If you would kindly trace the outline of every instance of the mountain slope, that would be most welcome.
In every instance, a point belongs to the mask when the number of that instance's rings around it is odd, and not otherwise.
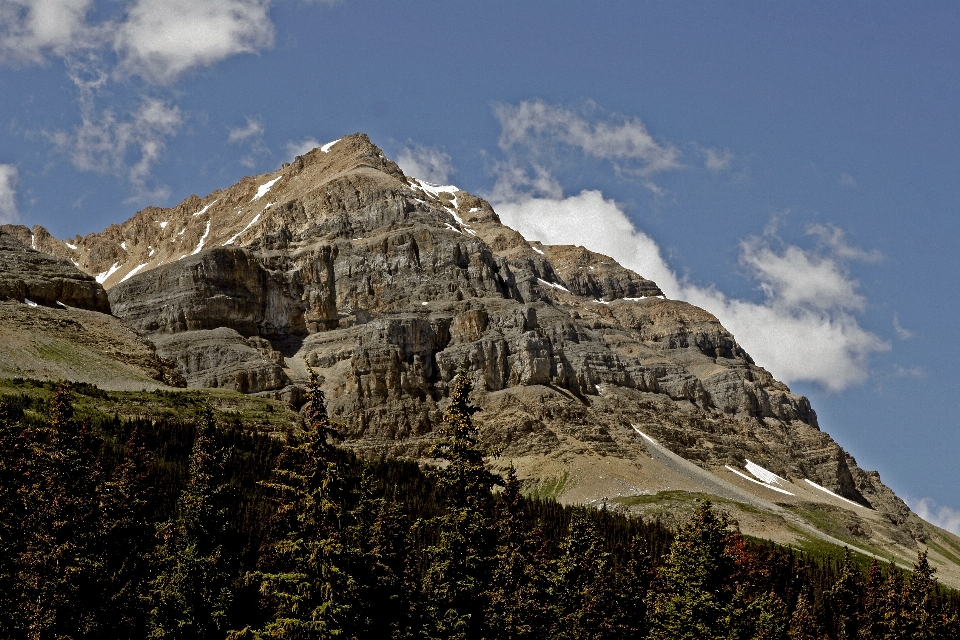
[[[898,497],[819,429],[810,403],[756,365],[712,314],[681,301],[665,299],[656,284],[581,246],[541,246],[502,224],[488,202],[453,187],[438,187],[408,177],[363,135],[356,134],[314,150],[273,173],[248,179],[202,198],[192,196],[172,209],[147,208],[123,224],[62,244],[35,228],[42,249],[69,258],[108,287],[112,312],[149,338],[162,356],[174,361],[191,386],[219,386],[297,402],[308,365],[321,374],[333,414],[345,423],[350,446],[370,454],[425,455],[441,417],[450,381],[462,362],[478,382],[475,398],[487,439],[504,450],[496,465],[515,463],[530,490],[577,502],[608,500],[621,508],[649,513],[669,497],[680,509],[697,492],[719,497],[735,510],[746,532],[787,542],[837,541],[908,562],[927,543],[946,580],[960,584],[960,540],[921,522]]]

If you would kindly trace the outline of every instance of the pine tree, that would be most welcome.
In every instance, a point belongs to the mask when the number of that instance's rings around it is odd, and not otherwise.
[[[918,557],[908,583],[906,594],[907,615],[905,616],[907,637],[918,640],[931,640],[943,637],[945,619],[937,598],[937,582],[935,578],[935,569],[929,565],[926,551],[918,551]]]
[[[492,499],[491,488],[501,480],[484,467],[484,459],[488,452],[482,447],[471,417],[477,410],[468,403],[471,384],[465,368],[461,367],[455,379],[439,440],[432,449],[432,456],[447,463],[434,473],[440,489],[446,499],[445,512],[434,521],[437,541],[426,550],[428,564],[422,587],[423,609],[423,633],[427,638],[448,639],[480,637],[484,631],[484,613],[487,607],[484,597],[488,586],[495,535],[490,518]]]
[[[162,541],[157,552],[158,576],[150,583],[152,608],[149,613],[149,637],[168,639],[209,638],[223,637],[226,632],[227,612],[232,598],[230,560],[224,553],[223,545],[227,530],[224,472],[225,453],[215,445],[216,428],[212,411],[208,406],[203,412],[191,454],[189,480],[179,499],[175,518],[164,525],[159,532]]]
[[[267,620],[260,630],[247,629],[233,637],[282,638],[299,638],[356,637],[360,625],[357,619],[362,613],[357,603],[359,589],[352,571],[357,565],[359,551],[348,543],[344,509],[347,486],[340,454],[334,443],[343,437],[328,417],[324,396],[315,373],[311,370],[304,432],[289,435],[286,446],[278,459],[270,481],[263,484],[271,491],[278,508],[274,539],[262,557],[262,570],[248,574],[246,581],[259,584]]]
[[[725,615],[729,596],[727,581],[733,572],[732,559],[727,553],[728,535],[726,517],[714,511],[709,501],[703,501],[692,518],[678,531],[665,562],[658,570],[649,612],[650,638],[654,640],[707,640],[727,638]]]

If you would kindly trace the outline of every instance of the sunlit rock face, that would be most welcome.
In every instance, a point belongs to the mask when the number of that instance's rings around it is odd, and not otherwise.
[[[881,513],[902,538],[909,510],[874,474],[864,472],[819,426],[809,403],[756,364],[712,314],[685,302],[665,299],[655,283],[604,256],[576,246],[549,246],[529,241],[502,223],[487,201],[453,187],[431,185],[407,176],[362,134],[356,134],[304,155],[274,173],[250,178],[202,198],[192,196],[172,209],[146,208],[124,224],[60,245],[52,239],[47,250],[70,256],[106,284],[113,312],[155,342],[159,354],[173,361],[191,386],[224,387],[300,402],[308,367],[319,373],[333,417],[341,421],[351,447],[369,454],[425,455],[440,424],[451,380],[462,365],[473,378],[485,437],[531,481],[580,459],[620,460],[638,470],[644,465],[633,424],[704,468],[742,467],[748,457],[784,478],[806,478]]]

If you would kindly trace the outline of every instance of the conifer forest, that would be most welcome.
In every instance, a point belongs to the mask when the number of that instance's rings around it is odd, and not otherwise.
[[[0,637],[15,639],[148,638],[165,639],[229,638],[614,639],[688,640],[960,639],[960,595],[939,585],[923,552],[911,569],[853,555],[815,554],[745,538],[731,525],[721,506],[702,501],[691,519],[674,531],[658,522],[625,517],[603,506],[575,507],[525,496],[514,472],[501,477],[487,470],[482,427],[469,400],[470,380],[461,373],[455,384],[430,468],[399,459],[362,460],[339,446],[339,426],[330,420],[316,379],[310,386],[301,429],[282,438],[218,420],[210,408],[184,419],[136,419],[103,414],[81,418],[75,416],[74,395],[91,391],[62,383],[43,407],[24,396],[5,396],[0,414]]]

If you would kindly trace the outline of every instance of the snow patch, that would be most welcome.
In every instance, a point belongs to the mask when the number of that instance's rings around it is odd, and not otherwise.
[[[479,211],[481,209],[478,207],[474,207],[469,210],[470,214],[471,213]]]
[[[594,301],[600,304],[608,305],[611,303],[609,302],[601,299],[597,299]]]
[[[421,304],[424,306],[428,305],[428,302],[426,301],[422,302]]]
[[[195,216],[199,216],[203,214],[219,200],[215,200],[209,204],[205,206],[199,211],[191,215]]]
[[[561,285],[553,283],[548,282],[539,278],[538,277],[538,282],[553,288],[564,291],[569,293],[569,290]]]
[[[805,479],[806,482],[815,488],[832,496],[838,499],[860,508],[867,508],[865,506],[850,500],[837,494],[826,488],[808,479]]]
[[[545,252],[538,248],[534,246],[531,246],[532,249],[536,252],[541,255],[545,255]]]
[[[125,241],[120,243],[121,248],[125,251],[127,250],[126,242]]]
[[[63,243],[69,248],[72,250],[77,250],[77,246],[72,244],[68,242]]]
[[[95,277],[96,281],[100,284],[102,284],[114,273],[121,267],[119,262],[113,264],[111,268]]]
[[[169,221],[163,221],[159,222],[161,229],[165,229],[169,223]]]
[[[785,490],[757,480],[747,475],[728,465],[725,465],[726,468],[741,477],[751,482],[762,486],[768,489],[788,495],[794,496],[795,494]]]
[[[36,250],[36,242],[35,235],[31,234],[31,248],[35,250]]]
[[[462,233],[464,232],[449,223],[444,223],[446,227],[458,233],[464,234]]]
[[[639,297],[628,297],[622,298],[623,300],[630,301],[639,301],[647,299],[649,297],[643,296]]]
[[[25,297],[24,302],[29,306],[33,307],[37,307],[40,306],[36,303],[26,298]]]
[[[260,217],[262,212],[256,215],[246,227],[226,241],[222,246],[230,245],[241,235],[254,225]]]
[[[138,273],[143,267],[147,266],[148,263],[144,263],[137,266],[125,275],[120,281],[121,283],[125,281]]]
[[[149,252],[148,257],[152,257],[155,253],[155,250],[151,247],[147,247],[149,248]]]
[[[206,229],[204,234],[201,238],[197,247],[193,251],[190,255],[195,255],[201,251],[203,247],[205,241],[209,234],[210,230],[211,223],[208,219],[206,226]]]
[[[260,186],[256,194],[252,199],[251,202],[255,201],[259,199],[267,193],[272,187],[275,183],[282,179],[283,175],[276,178]]]
[[[333,141],[329,142],[325,144],[321,147],[321,151],[324,153],[329,153],[330,149],[342,139],[341,137],[341,139],[337,139]]]
[[[768,484],[780,484],[781,478],[775,474],[746,458],[746,463],[745,467],[747,471],[760,480]]]

